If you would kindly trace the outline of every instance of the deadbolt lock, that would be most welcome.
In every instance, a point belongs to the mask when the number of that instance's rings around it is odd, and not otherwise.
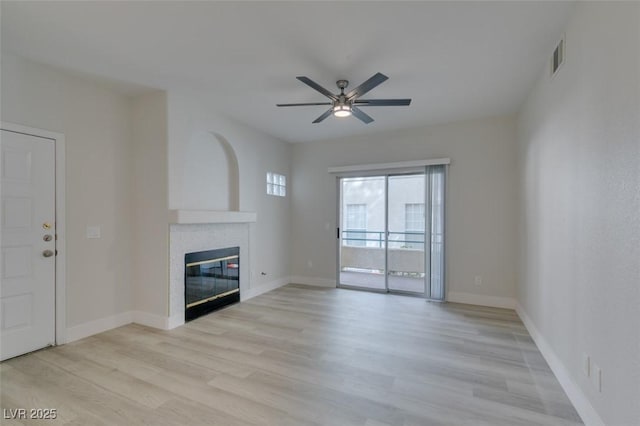
[[[48,230],[52,228],[52,227],[51,223],[47,222],[44,222],[42,226],[44,228],[42,229]]]
[[[48,234],[46,234],[43,236],[43,240],[47,242],[52,240],[52,235]]]

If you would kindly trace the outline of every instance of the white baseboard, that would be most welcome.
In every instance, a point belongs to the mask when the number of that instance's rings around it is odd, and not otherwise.
[[[122,313],[92,321],[72,327],[66,329],[66,343],[69,343],[122,326],[133,323],[139,324],[159,329],[168,330],[184,323],[184,318],[179,325],[175,319],[172,323],[172,318],[164,317],[159,315],[141,311],[128,311]]]
[[[66,329],[66,343],[68,343],[115,328],[132,323],[136,323],[158,329],[169,330],[185,324],[184,315],[180,314],[167,317],[142,311],[129,311],[108,317],[92,321],[72,327]],[[243,294],[242,299],[244,301],[283,286],[292,282],[315,286],[335,287],[335,281],[317,278],[301,277],[284,277],[250,289]]]
[[[311,286],[330,287],[336,288],[336,280],[312,277],[298,276],[293,276],[289,278],[291,283],[307,285]]]
[[[515,309],[516,305],[516,300],[513,298],[493,296],[479,295],[470,293],[456,292],[450,292],[447,293],[447,301],[451,302],[491,307],[511,309]]]
[[[252,298],[265,293],[276,289],[290,283],[290,277],[287,276],[276,280],[271,281],[249,289],[241,294],[241,301],[245,301]]]
[[[133,311],[132,322],[154,328],[165,330],[169,329],[169,317],[163,316],[142,311]]]
[[[552,348],[540,333],[533,322],[519,303],[516,303],[516,311],[543,356],[549,365],[554,374],[586,426],[604,426],[605,424],[600,417],[582,390],[573,380],[568,370],[557,356]]]
[[[91,321],[75,326],[67,328],[66,333],[66,343],[70,343],[92,335],[104,332],[133,322],[133,311],[128,311],[122,313],[107,317]]]

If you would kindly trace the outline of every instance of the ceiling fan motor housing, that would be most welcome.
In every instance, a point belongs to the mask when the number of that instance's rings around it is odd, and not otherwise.
[[[351,104],[351,102],[349,102],[344,94],[342,94],[338,96],[338,98],[334,103],[334,105],[344,105]]]

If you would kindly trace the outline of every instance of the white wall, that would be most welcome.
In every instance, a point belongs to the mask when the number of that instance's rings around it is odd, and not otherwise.
[[[322,283],[336,282],[336,178],[327,172],[328,167],[448,157],[452,160],[449,175],[447,222],[448,266],[449,299],[493,305],[512,305],[515,294],[516,205],[515,164],[515,123],[511,116],[439,125],[332,141],[293,145],[293,189],[292,243],[292,275],[299,281]],[[476,275],[482,276],[483,284],[477,287],[473,281]]]
[[[286,283],[289,275],[290,248],[289,241],[290,197],[266,196],[265,172],[272,171],[290,176],[291,147],[287,144],[219,116],[199,92],[148,92],[133,98],[117,91],[117,84],[99,82],[10,55],[2,55],[2,120],[66,134],[67,190],[67,327],[75,327],[70,338],[79,338],[132,320],[161,327],[168,314],[168,232],[167,209],[187,208],[256,211],[259,222],[250,225],[251,251],[249,255],[251,295],[271,286]],[[103,238],[89,240],[84,237],[86,225],[101,225]],[[235,151],[240,170],[229,168],[228,153],[222,140],[228,141]],[[216,187],[224,184],[223,194],[219,199]]]
[[[49,67],[7,55],[2,55],[1,86],[2,120],[65,134],[66,142],[66,200],[67,298],[67,327],[129,311],[133,306],[131,285],[132,264],[131,260],[132,248],[130,235],[132,231],[132,188],[130,102],[126,97],[96,83],[66,74]],[[101,239],[85,239],[86,225],[101,225]]]
[[[132,99],[101,83],[10,55],[3,55],[2,60],[2,120],[62,133],[66,135],[67,189],[67,327],[82,326],[71,334],[75,338],[132,320],[161,327],[168,314],[168,208],[210,209],[256,211],[259,222],[250,226],[251,252],[249,256],[252,294],[258,294],[260,287],[285,283],[289,274],[289,237],[290,199],[265,195],[265,178],[267,170],[290,176],[290,145],[218,116],[200,92],[149,92]],[[103,238],[89,240],[85,238],[86,225],[101,225]],[[235,149],[239,170],[230,167],[223,139]],[[111,319],[89,325],[94,320]]]
[[[133,245],[135,257],[134,272],[134,291],[135,309],[144,313],[162,317],[168,316],[169,279],[169,250],[168,246],[169,232],[168,218],[167,161],[168,142],[167,137],[167,98],[165,92],[159,91],[137,96],[132,102],[133,178],[135,219],[133,237]],[[148,325],[154,325],[151,319]]]
[[[214,140],[203,135],[217,135],[227,141],[237,156],[239,181],[239,211],[257,211],[257,222],[250,225],[250,268],[252,292],[257,288],[278,282],[284,283],[289,275],[290,265],[290,211],[291,197],[278,197],[266,195],[266,173],[270,171],[285,175],[290,183],[291,146],[286,143],[221,116],[211,101],[212,94],[205,91],[175,90],[168,93],[169,153],[169,209],[226,209],[231,204],[208,198],[218,196],[216,185],[227,182],[227,159],[223,158],[220,146],[207,145],[207,140],[213,144]],[[207,156],[206,161],[194,155],[192,150],[198,146],[205,148],[201,152]],[[197,199],[193,194],[204,194],[203,198]]]
[[[640,424],[640,61],[640,3],[586,2],[579,4],[566,29],[566,62],[553,79],[546,67],[518,117],[521,224],[518,287],[519,310],[546,356],[577,408],[587,424],[598,424],[600,419],[608,426]],[[598,392],[582,371],[582,355],[587,353],[602,370],[602,393]]]

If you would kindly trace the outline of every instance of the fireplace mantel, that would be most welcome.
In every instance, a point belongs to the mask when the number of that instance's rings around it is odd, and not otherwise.
[[[208,224],[231,223],[249,223],[256,222],[257,218],[256,212],[225,211],[207,210],[169,210],[169,223],[174,224]]]

